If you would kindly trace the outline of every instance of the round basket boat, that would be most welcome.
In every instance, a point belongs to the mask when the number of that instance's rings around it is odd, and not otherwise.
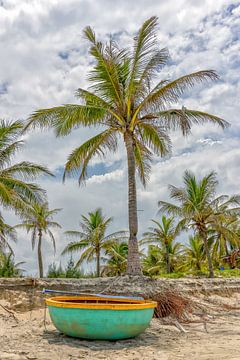
[[[131,338],[136,336],[143,332],[148,327],[157,303],[149,300],[136,300],[121,298],[85,296],[57,296],[46,299],[51,319],[56,328],[61,332],[69,336],[87,339],[92,339],[113,340]]]

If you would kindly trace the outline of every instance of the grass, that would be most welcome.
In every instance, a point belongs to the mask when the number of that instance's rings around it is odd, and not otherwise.
[[[208,277],[208,272],[206,271],[202,272],[180,272],[172,273],[168,274],[164,273],[160,275],[153,276],[153,278],[166,278],[175,279],[189,277],[199,277],[203,278]],[[215,277],[222,277],[226,278],[235,277],[240,277],[240,269],[229,269],[221,270],[215,269],[217,270],[214,270]]]

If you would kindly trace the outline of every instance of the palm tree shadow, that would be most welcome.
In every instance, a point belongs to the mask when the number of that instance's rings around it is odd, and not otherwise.
[[[120,340],[109,341],[101,340],[89,340],[77,338],[70,337],[55,330],[45,330],[43,333],[43,339],[47,340],[50,345],[63,346],[63,345],[81,349],[85,349],[88,348],[93,351],[97,351],[106,349],[110,350],[114,350],[126,348],[133,348],[153,345],[157,346],[159,339],[156,334],[155,334],[150,331],[146,331],[142,334],[135,338]]]

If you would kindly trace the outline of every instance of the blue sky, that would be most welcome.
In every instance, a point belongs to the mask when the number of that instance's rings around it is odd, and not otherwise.
[[[92,62],[87,51],[87,46],[82,36],[82,29],[87,25],[93,26],[98,36],[103,40],[108,39],[110,33],[124,46],[131,45],[131,39],[143,21],[153,15],[159,16],[159,28],[158,35],[160,47],[168,47],[172,59],[158,76],[162,78],[175,78],[187,73],[203,69],[215,69],[221,77],[219,81],[204,87],[200,86],[185,94],[179,106],[184,106],[210,112],[222,117],[231,123],[231,128],[225,131],[209,125],[193,128],[192,135],[185,140],[178,132],[171,134],[173,142],[173,155],[166,159],[156,159],[153,165],[151,179],[145,190],[138,183],[138,207],[145,210],[139,214],[139,236],[150,225],[149,220],[156,216],[158,199],[168,199],[167,184],[180,185],[184,169],[190,169],[200,176],[211,170],[217,171],[219,179],[219,193],[240,193],[239,184],[240,152],[239,144],[240,132],[240,83],[239,79],[240,67],[240,2],[224,0],[213,1],[177,0],[160,1],[148,0],[140,0],[136,2],[121,0],[116,3],[110,0],[43,0],[39,1],[7,0],[0,3],[0,43],[1,47],[0,88],[0,117],[7,119],[25,119],[35,109],[67,103],[76,102],[74,91],[79,87],[88,87],[87,74]],[[55,139],[53,132],[33,133],[26,135],[26,146],[24,151],[17,156],[19,160],[27,159],[47,165],[57,175],[54,180],[46,178],[40,180],[42,186],[47,189],[51,208],[59,207],[63,209],[58,218],[64,229],[77,229],[81,214],[102,206],[106,214],[115,218],[112,230],[127,228],[127,196],[126,155],[122,144],[115,155],[110,154],[104,159],[95,159],[89,172],[90,176],[86,186],[79,188],[76,180],[70,179],[63,186],[60,176],[68,154],[71,150],[94,133],[89,129],[79,129],[65,139]],[[27,261],[26,268],[32,275],[36,275],[36,252],[32,252],[28,235],[21,231],[15,248],[17,261]],[[58,258],[66,242],[62,230],[56,233],[58,251],[55,258],[50,244],[47,239],[44,252],[45,266]],[[13,213],[5,213],[6,219],[12,224],[19,222]]]

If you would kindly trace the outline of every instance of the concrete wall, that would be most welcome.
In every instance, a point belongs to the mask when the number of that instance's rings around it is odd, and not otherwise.
[[[189,295],[196,295],[199,293],[208,295],[215,294],[220,294],[225,297],[234,292],[240,292],[240,278],[236,278],[196,279],[192,278],[174,279],[153,279],[145,277],[136,277],[122,276],[124,277],[112,278],[76,279],[44,279],[20,278],[0,278],[0,300],[4,300],[8,307],[17,311],[26,311],[44,306],[44,295],[42,295],[43,288],[51,289],[55,290],[72,291],[91,293],[100,293],[121,295],[142,295],[145,297],[150,297],[167,289],[178,289],[182,294]]]

